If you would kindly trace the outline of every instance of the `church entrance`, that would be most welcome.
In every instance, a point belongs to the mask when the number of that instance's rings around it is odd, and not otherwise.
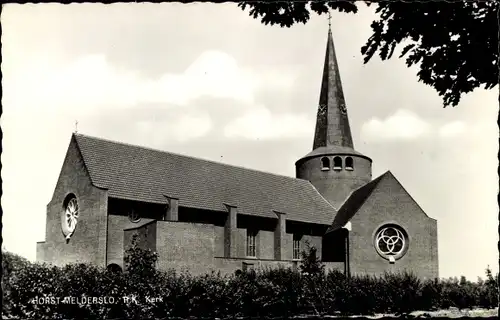
[[[349,233],[347,229],[343,228],[334,231],[329,233],[323,236],[322,245],[322,262],[342,262],[344,265],[344,274],[348,275],[350,274],[349,259]]]

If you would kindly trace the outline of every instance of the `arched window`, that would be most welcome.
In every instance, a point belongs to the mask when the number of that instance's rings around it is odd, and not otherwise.
[[[323,171],[328,170],[330,170],[330,162],[329,158],[325,157],[324,156],[321,160],[322,165],[322,169]]]
[[[140,221],[142,219],[137,211],[138,210],[131,209],[129,212],[129,219],[130,221],[135,223]]]
[[[112,263],[107,266],[107,271],[111,273],[120,273],[122,272],[122,268],[117,264],[116,263]]]
[[[334,160],[334,164],[333,169],[336,170],[341,170],[342,168],[342,158],[338,156],[336,156],[335,158],[334,156],[333,162]]]
[[[346,157],[345,162],[345,163],[346,170],[352,171],[354,169],[353,164],[353,158],[351,157]]]

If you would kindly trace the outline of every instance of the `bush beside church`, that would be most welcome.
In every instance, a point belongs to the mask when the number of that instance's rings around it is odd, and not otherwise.
[[[498,274],[495,279],[488,269],[486,281],[470,282],[465,279],[431,280],[422,281],[410,273],[386,274],[380,277],[356,276],[349,278],[338,272],[326,272],[316,256],[314,247],[303,253],[303,263],[299,270],[284,269],[252,270],[224,277],[214,273],[201,276],[192,276],[185,272],[178,273],[158,271],[154,267],[157,258],[156,253],[134,247],[128,251],[126,272],[111,271],[87,264],[71,264],[64,267],[56,267],[38,263],[32,264],[8,252],[3,252],[3,317],[51,319],[114,318],[207,318],[252,317],[288,317],[307,314],[320,315],[341,315],[387,313],[403,314],[418,310],[431,310],[455,307],[460,309],[477,307],[494,308],[497,304],[497,288]]]

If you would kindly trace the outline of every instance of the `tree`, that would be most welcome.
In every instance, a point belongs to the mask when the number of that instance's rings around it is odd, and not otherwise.
[[[386,1],[374,4],[366,3],[368,5],[375,5],[379,18],[371,23],[373,33],[361,49],[364,59],[364,63],[368,63],[377,52],[383,61],[392,58],[396,49],[401,49],[400,58],[406,57],[406,63],[408,67],[419,64],[420,70],[417,75],[420,81],[434,88],[443,99],[444,106],[457,106],[462,95],[480,87],[492,90],[499,82],[498,60],[499,54],[498,2],[494,1],[416,2]],[[246,1],[237,5],[244,10],[249,8],[249,15],[256,19],[260,18],[263,24],[278,25],[282,27],[290,27],[297,23],[306,23],[310,18],[310,11],[321,15],[327,13],[330,9],[348,13],[357,13],[359,2],[350,1],[256,2]]]
[[[142,248],[138,234],[135,234],[132,236],[131,247],[126,250],[124,260],[126,267],[126,271],[131,275],[140,277],[147,278],[155,276],[156,272],[156,263],[158,259],[158,254],[154,252],[149,249]]]
[[[325,272],[325,265],[322,263],[317,254],[317,250],[315,246],[311,246],[307,241],[306,243],[306,250],[301,251],[301,261],[300,270],[302,274],[314,277],[323,277]]]
[[[325,266],[318,257],[316,247],[309,244],[309,242],[306,242],[306,250],[301,251],[301,257],[300,272],[305,281],[306,287],[304,288],[306,292],[306,300],[318,316],[319,313],[314,301],[321,301],[322,307],[324,307],[321,293],[320,295],[322,285],[325,283]]]

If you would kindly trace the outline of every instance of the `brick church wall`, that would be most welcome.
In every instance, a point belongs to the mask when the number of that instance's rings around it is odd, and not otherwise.
[[[132,228],[125,229],[123,233],[123,252],[125,257],[126,252],[132,245],[133,237],[136,236],[136,243],[138,247],[146,250],[150,249],[153,253],[157,251],[156,244],[157,221],[153,220],[147,223],[143,223],[141,226],[137,226]]]
[[[224,248],[225,232],[224,227],[207,224],[187,222],[142,220],[139,224],[130,222],[126,216],[120,216],[110,215],[108,227],[109,235],[108,264],[115,263],[123,267],[123,253],[129,247],[133,234],[137,232],[143,240],[141,247],[148,248],[159,253],[158,268],[165,270],[171,269],[182,270],[187,270],[192,274],[203,274],[213,271],[219,271],[223,274],[233,273],[237,270],[243,268],[244,263],[253,268],[264,268],[281,266],[286,267],[296,266],[297,262],[292,260],[293,250],[293,234],[289,233],[285,234],[282,251],[283,255],[281,260],[276,260],[274,247],[275,233],[267,230],[259,230],[256,239],[256,257],[246,257],[246,240],[247,228],[237,228],[232,245],[236,248],[234,256],[226,257]],[[307,235],[302,238],[303,242],[307,241],[311,244],[317,246],[321,253],[321,237]]]
[[[393,176],[381,180],[370,197],[366,201],[352,220],[352,230],[349,235],[350,243],[351,273],[379,274],[385,271],[396,272],[406,270],[412,271],[421,278],[431,278],[438,277],[437,242],[437,221],[428,217]],[[391,264],[376,252],[373,240],[377,229],[387,223],[394,223],[403,227],[409,235],[409,248],[407,252],[400,260],[396,260],[395,264]]]
[[[293,256],[293,234],[287,233],[286,232],[284,239],[284,241],[282,249],[283,256],[283,260],[292,260]]]
[[[268,231],[259,231],[258,238],[259,242],[258,243],[258,256],[263,259],[274,259],[275,250],[274,249],[275,240],[274,237],[274,232]]]
[[[51,200],[47,206],[46,221],[46,241],[37,243],[37,261],[51,263],[55,265],[62,265],[77,262],[87,262],[104,266],[106,257],[107,192],[92,185],[90,178],[82,160],[80,152],[73,138],[72,138]],[[64,210],[63,203],[67,195],[72,194],[76,196],[79,207],[79,219],[74,233],[68,243],[62,233],[61,224],[61,214]]]
[[[202,274],[207,272],[214,267],[215,246],[223,247],[223,243],[215,243],[216,238],[220,241],[221,237],[214,234],[219,233],[223,233],[223,229],[214,227],[213,225],[166,221],[157,221],[157,251],[159,255],[158,268],[164,270],[174,268],[178,270],[187,269],[193,274]]]
[[[125,248],[124,235],[124,230],[133,228],[137,228],[145,224],[150,223],[153,219],[142,218],[140,222],[134,223],[129,220],[128,216],[124,215],[114,215],[110,214],[108,217],[108,235],[107,244],[108,242],[107,251],[107,265],[114,263],[122,267],[123,269],[123,260]]]

